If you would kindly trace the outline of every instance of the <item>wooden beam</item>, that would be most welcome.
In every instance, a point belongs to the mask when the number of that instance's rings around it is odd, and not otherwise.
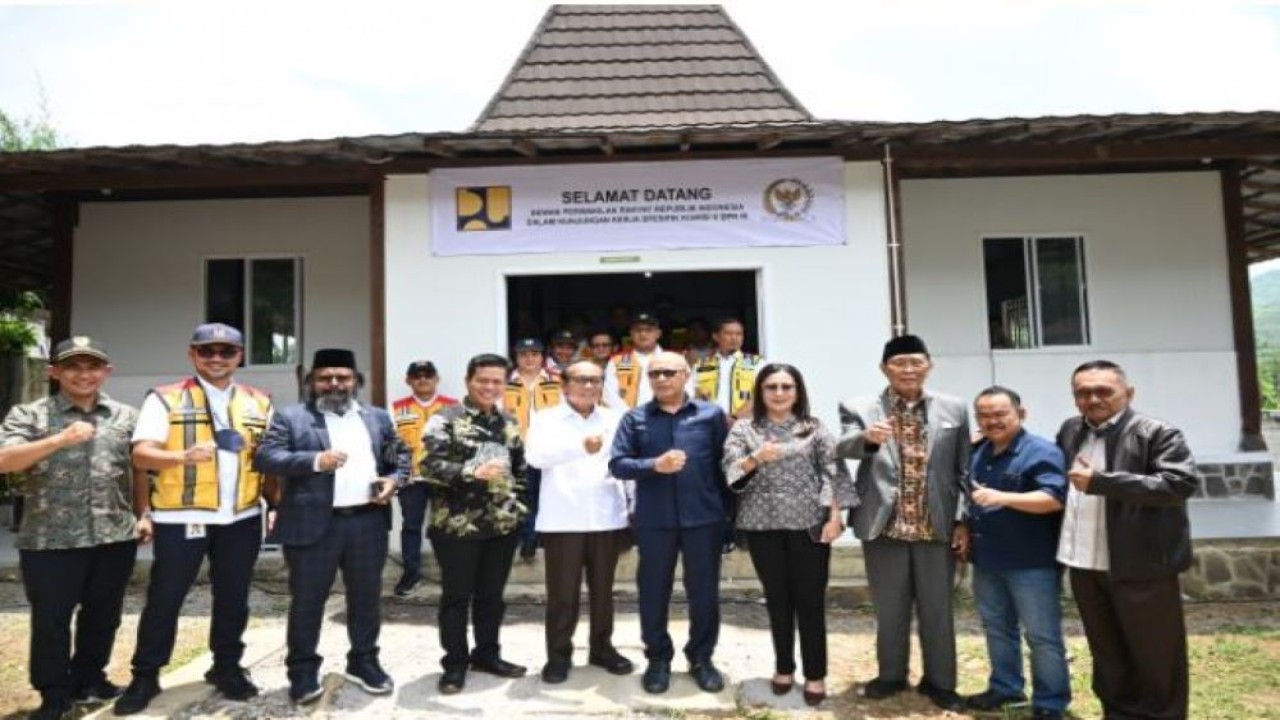
[[[429,153],[442,157],[449,158],[453,158],[457,157],[456,151],[441,141],[434,140],[424,142],[424,150]]]
[[[371,366],[370,391],[373,404],[379,407],[386,407],[386,295],[385,208],[385,178],[379,177],[369,184],[369,240],[370,286],[370,358]]]
[[[783,136],[778,133],[773,133],[761,137],[757,142],[757,148],[761,151],[766,151],[771,150],[781,144],[783,140]]]
[[[1280,227],[1273,228],[1249,233],[1245,236],[1245,242],[1251,245],[1261,243],[1274,238],[1280,238]]]
[[[1266,444],[1261,433],[1261,392],[1259,383],[1251,297],[1248,273],[1248,248],[1244,239],[1240,181],[1240,163],[1231,163],[1220,170],[1220,179],[1229,281],[1241,420],[1239,450],[1266,450]]]
[[[131,170],[127,171],[44,174],[0,175],[0,190],[67,191],[108,191],[134,189],[218,188],[224,189],[360,183],[368,184],[370,176],[377,171],[368,166],[351,164],[336,166],[266,167],[223,169]]]
[[[1270,182],[1251,180],[1243,180],[1241,184],[1244,189],[1255,190],[1265,192],[1280,192],[1280,181]]]
[[[523,156],[530,158],[537,157],[539,153],[537,147],[532,141],[526,140],[513,140],[511,143],[512,148]]]

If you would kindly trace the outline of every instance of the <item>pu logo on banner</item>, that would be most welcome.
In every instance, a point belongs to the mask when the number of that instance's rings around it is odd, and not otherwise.
[[[763,206],[766,212],[783,221],[794,221],[802,219],[812,206],[814,199],[814,192],[808,184],[796,178],[782,178],[770,183],[765,189],[763,195]]]
[[[487,187],[457,187],[456,192],[456,215],[458,231],[475,231],[510,230],[512,213],[511,192],[510,186],[491,186]]]

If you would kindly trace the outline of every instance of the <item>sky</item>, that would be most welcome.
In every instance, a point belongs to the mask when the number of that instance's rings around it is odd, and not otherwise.
[[[0,2],[0,109],[16,117],[39,116],[42,106],[70,146],[226,143],[466,130],[499,86],[549,5],[529,0],[303,2],[284,1]],[[780,78],[814,115],[823,119],[915,121],[1084,114],[1280,110],[1280,1],[976,0],[730,0],[722,3]]]

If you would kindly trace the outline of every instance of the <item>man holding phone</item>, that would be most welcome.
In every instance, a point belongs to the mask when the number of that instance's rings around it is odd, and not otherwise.
[[[323,659],[317,652],[325,605],[338,570],[342,571],[350,647],[346,657],[345,678],[372,695],[390,694],[395,684],[379,663],[380,595],[391,526],[390,499],[407,480],[410,451],[400,438],[388,411],[358,403],[355,398],[362,381],[353,351],[343,349],[316,350],[309,378],[311,401],[283,408],[273,419],[253,461],[256,469],[280,477],[282,490],[276,530],[289,570],[290,603],[286,641],[288,649],[286,660],[290,700],[304,705],[320,698],[319,672]]]
[[[252,571],[262,542],[261,501],[264,477],[251,467],[251,459],[273,410],[268,394],[233,380],[244,355],[241,331],[221,323],[205,323],[195,328],[187,353],[196,375],[152,390],[144,401],[133,437],[133,464],[149,473],[136,478],[133,491],[140,537],[154,537],[154,557],[132,665],[133,678],[113,707],[117,716],[140,713],[160,691],[157,674],[171,660],[180,610],[203,562],[208,557],[213,599],[210,644],[214,664],[204,677],[230,700],[247,700],[259,692],[240,663],[245,646],[241,639],[249,617],[248,597]]]

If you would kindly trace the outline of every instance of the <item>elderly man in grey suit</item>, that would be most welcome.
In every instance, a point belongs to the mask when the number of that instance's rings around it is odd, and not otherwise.
[[[865,565],[877,619],[877,646],[878,676],[863,688],[865,698],[885,699],[907,688],[910,630],[913,606],[916,611],[924,668],[918,691],[942,709],[959,710],[963,703],[955,691],[957,670],[952,607],[952,588],[956,558],[967,552],[968,532],[956,518],[968,472],[970,441],[967,407],[960,399],[925,391],[924,384],[933,365],[924,342],[913,334],[892,338],[884,347],[881,369],[890,384],[881,394],[840,403],[842,431],[837,448],[839,457],[859,461],[855,485],[860,502],[850,513],[850,525],[863,545]]]

